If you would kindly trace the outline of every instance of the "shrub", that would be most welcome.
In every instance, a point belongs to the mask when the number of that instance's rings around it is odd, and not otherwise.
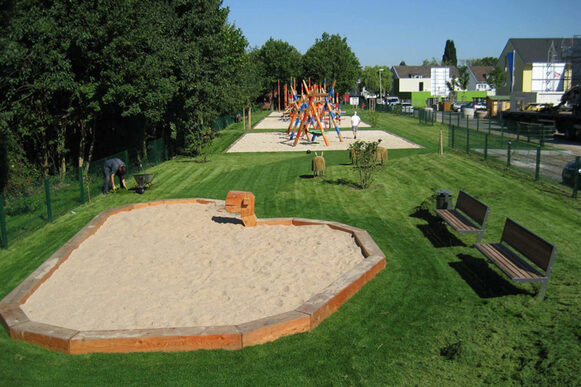
[[[359,177],[359,184],[360,188],[365,189],[369,187],[373,181],[375,173],[377,170],[377,165],[375,161],[376,157],[377,147],[381,140],[370,142],[358,141],[350,145],[350,151],[354,168],[357,170]]]

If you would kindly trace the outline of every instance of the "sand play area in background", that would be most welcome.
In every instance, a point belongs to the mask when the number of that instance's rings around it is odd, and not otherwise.
[[[297,145],[293,147],[294,139],[292,141],[285,133],[290,121],[284,121],[280,119],[282,113],[274,112],[254,126],[252,133],[247,133],[237,140],[225,153],[256,152],[293,152],[336,150],[349,150],[349,145],[358,140],[373,141],[381,140],[380,146],[390,149],[400,149],[421,148],[421,146],[400,137],[381,130],[362,130],[358,131],[357,139],[354,138],[350,123],[351,116],[342,117],[341,133],[344,141],[340,141],[334,128],[326,131],[326,135],[329,141],[329,146],[326,146],[322,137],[318,135],[313,143],[312,137],[300,139]],[[253,131],[257,129],[280,129],[280,132],[273,132]],[[362,122],[360,128],[371,127],[367,124]]]
[[[267,129],[288,129],[290,121],[289,119],[283,120],[281,112],[272,112],[266,117],[255,125],[252,129],[254,130]],[[351,116],[341,116],[340,128],[351,128]],[[371,126],[365,122],[361,122],[359,128],[368,128]]]
[[[351,234],[321,225],[304,227],[290,226],[262,226],[245,228],[236,216],[226,212],[219,204],[164,204],[113,214],[94,234],[79,245],[70,256],[32,295],[21,307],[31,320],[73,329],[99,330],[230,325],[243,323],[297,308],[313,295],[320,292],[347,271],[364,260],[364,256]]]

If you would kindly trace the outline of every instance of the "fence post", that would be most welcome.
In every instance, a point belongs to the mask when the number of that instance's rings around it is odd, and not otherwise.
[[[537,148],[536,163],[535,176],[535,180],[538,181],[540,176],[540,168],[541,152],[541,148],[540,144]]]
[[[451,112],[448,112],[449,122],[450,127],[451,125],[452,116]]]
[[[476,129],[478,133],[479,130],[479,125],[480,119],[478,115],[477,117],[477,128]]]
[[[457,126],[460,127],[460,113],[458,113],[457,118]]]
[[[507,168],[510,168],[511,156],[511,145],[512,145],[511,141],[508,141],[507,148]]]
[[[80,192],[81,204],[84,204],[85,202],[85,193],[83,181],[83,174],[82,167],[79,167],[78,169],[79,181]]]
[[[0,224],[1,236],[2,246],[4,249],[8,249],[8,242],[7,237],[6,224],[4,208],[4,199],[2,195],[0,193]]]
[[[466,116],[466,126],[468,129],[470,124],[469,123],[469,116]]]
[[[451,147],[454,148],[455,142],[455,127],[453,126],[451,126]]]
[[[484,156],[484,160],[487,160],[488,144],[489,135],[487,134],[485,134],[485,139]]]
[[[49,179],[45,177],[44,181],[46,198],[47,207],[47,211],[48,221],[52,223],[52,207],[51,203],[50,186]]]
[[[516,126],[517,132],[517,136],[516,141],[519,142],[520,135],[520,131],[521,127],[520,122],[517,121],[517,128]]]
[[[466,128],[466,152],[468,155],[469,151],[469,136],[470,136],[469,132],[470,132],[469,128]]]
[[[491,133],[491,121],[492,117],[489,116],[488,119],[488,133]]]
[[[575,163],[574,178],[573,183],[573,192],[572,197],[574,198],[578,197],[577,196],[579,181],[579,172],[578,172],[581,167],[581,158],[580,156],[576,156]]]
[[[504,134],[504,126],[502,122],[501,124],[501,146],[503,146]]]

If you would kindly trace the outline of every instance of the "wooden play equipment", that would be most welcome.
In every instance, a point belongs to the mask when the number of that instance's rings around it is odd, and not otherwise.
[[[292,96],[292,101],[283,114],[283,116],[288,115],[290,122],[286,134],[290,135],[290,139],[294,138],[293,147],[297,145],[300,137],[304,137],[308,139],[310,134],[312,135],[311,142],[318,136],[322,136],[326,146],[329,146],[329,142],[325,132],[325,126],[331,127],[333,125],[341,142],[343,141],[339,127],[341,111],[339,104],[332,104],[334,91],[335,82],[333,82],[329,92],[326,91],[325,86],[319,85],[308,86],[303,79],[302,86],[303,91],[299,97],[294,86],[291,86]]]
[[[252,227],[257,225],[257,219],[254,212],[255,206],[255,199],[254,195],[250,192],[242,191],[229,191],[226,198],[225,205],[225,209],[230,212],[240,213],[243,222],[246,227]]]

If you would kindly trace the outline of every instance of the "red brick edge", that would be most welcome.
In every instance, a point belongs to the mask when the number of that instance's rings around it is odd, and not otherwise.
[[[0,302],[0,320],[13,339],[35,344],[50,350],[72,354],[146,352],[156,351],[165,352],[191,351],[201,349],[239,349],[272,341],[285,336],[312,330],[338,309],[386,266],[385,256],[365,230],[335,222],[300,218],[281,218],[259,219],[258,225],[306,226],[311,225],[323,225],[352,234],[366,259],[343,275],[320,293],[313,296],[302,305],[294,310],[238,325],[115,330],[83,331],[54,326],[30,320],[20,307],[40,285],[46,281],[83,241],[95,233],[108,217],[118,213],[146,207],[167,204],[195,203],[224,205],[224,200],[198,199],[176,199],[132,204],[105,211],[95,217],[36,270]]]

